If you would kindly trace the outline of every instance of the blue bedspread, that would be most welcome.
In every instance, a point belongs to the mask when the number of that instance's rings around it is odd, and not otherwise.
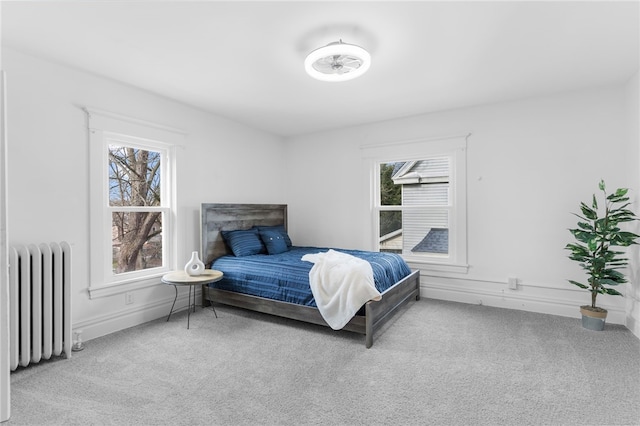
[[[294,246],[288,251],[280,254],[272,255],[261,254],[239,257],[229,255],[221,257],[213,262],[211,268],[224,272],[223,280],[210,284],[211,287],[309,306],[316,306],[309,284],[309,273],[314,263],[301,260],[302,256],[309,253],[326,252],[328,248],[306,247],[298,247]],[[370,263],[372,267],[376,288],[382,293],[398,281],[410,274],[411,270],[404,260],[398,254],[353,250],[333,249],[364,259]]]

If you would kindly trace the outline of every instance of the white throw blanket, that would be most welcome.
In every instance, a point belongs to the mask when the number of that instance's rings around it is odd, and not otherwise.
[[[375,287],[372,268],[369,262],[351,255],[330,249],[326,252],[303,255],[302,260],[315,263],[309,273],[310,284],[318,309],[327,323],[335,330],[342,329],[358,311],[363,304],[370,300],[381,300],[381,294]]]

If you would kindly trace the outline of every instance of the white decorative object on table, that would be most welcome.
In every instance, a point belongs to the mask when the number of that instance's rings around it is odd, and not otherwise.
[[[193,276],[201,275],[205,269],[204,263],[199,259],[197,251],[193,251],[191,258],[185,266],[184,270],[188,275]]]

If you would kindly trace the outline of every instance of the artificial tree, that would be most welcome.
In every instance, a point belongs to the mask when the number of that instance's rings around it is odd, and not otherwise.
[[[607,311],[596,305],[596,298],[598,294],[623,295],[613,287],[627,282],[626,276],[619,270],[627,267],[628,261],[623,252],[614,247],[627,247],[635,243],[640,236],[632,232],[622,230],[619,225],[626,222],[632,222],[639,219],[629,208],[628,188],[620,188],[611,194],[607,194],[604,180],[600,180],[599,188],[602,192],[602,198],[599,209],[598,199],[594,193],[590,206],[583,202],[579,203],[582,214],[573,214],[580,219],[577,224],[577,228],[569,230],[577,242],[567,244],[565,248],[570,251],[569,258],[578,262],[587,275],[587,284],[569,279],[572,284],[591,292],[591,305],[580,306],[583,314],[590,315],[584,311],[594,312],[596,317],[605,318]]]

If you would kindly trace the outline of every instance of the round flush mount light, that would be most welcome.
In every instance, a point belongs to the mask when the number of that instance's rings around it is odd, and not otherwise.
[[[360,76],[366,72],[369,68],[371,63],[371,58],[369,53],[361,47],[356,45],[344,43],[341,39],[311,52],[305,59],[305,71],[312,77],[324,81],[336,82],[349,80]]]

